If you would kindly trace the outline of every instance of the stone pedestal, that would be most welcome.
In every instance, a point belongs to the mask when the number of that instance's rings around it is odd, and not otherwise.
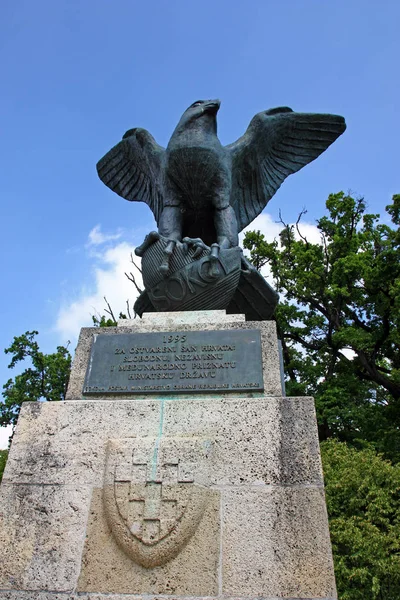
[[[313,400],[309,398],[286,398],[282,394],[276,333],[273,322],[245,322],[241,316],[228,316],[219,311],[146,315],[143,320],[120,322],[119,328],[83,329],[78,343],[66,403],[24,403],[1,487],[0,502],[0,598],[12,600],[88,599],[93,600],[132,600],[143,596],[199,598],[336,599],[336,595]],[[257,329],[261,331],[264,392],[202,394],[83,397],[82,392],[93,336],[133,332]]]

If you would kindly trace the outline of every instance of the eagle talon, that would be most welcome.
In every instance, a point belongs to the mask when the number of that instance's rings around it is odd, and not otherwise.
[[[144,252],[154,243],[159,240],[161,236],[158,232],[154,231],[153,231],[146,235],[146,236],[144,240],[141,245],[136,247],[135,251],[135,255],[139,256],[139,257],[143,256]]]
[[[169,271],[170,266],[169,264],[170,258],[174,251],[177,242],[174,240],[169,240],[163,252],[163,260],[159,268],[159,270],[164,278],[168,276],[167,275]]]
[[[218,262],[219,258],[220,248],[219,244],[215,243],[211,244],[210,259],[211,264],[210,267],[210,272],[209,272],[211,277],[218,277],[219,275],[219,271]]]
[[[205,244],[201,239],[202,238],[192,238],[186,237],[181,241],[186,245],[194,247],[195,249],[193,256],[193,260],[197,258],[201,255],[203,251],[207,251],[211,252],[211,251],[210,247]]]
[[[220,251],[220,246],[218,243],[214,243],[211,245],[210,254],[210,259],[213,260],[218,260],[219,255]]]
[[[193,259],[197,259],[201,254],[203,252],[203,248],[199,247],[196,247],[196,248],[193,255]]]

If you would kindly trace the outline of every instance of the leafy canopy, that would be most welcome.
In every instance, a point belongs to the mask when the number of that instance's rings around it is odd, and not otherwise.
[[[39,350],[38,344],[35,338],[39,333],[36,331],[28,331],[24,334],[14,338],[13,343],[4,352],[12,356],[9,368],[13,369],[19,363],[27,361],[28,365],[23,372],[8,380],[3,387],[3,399],[0,405],[0,426],[15,425],[21,406],[22,402],[44,400],[49,401],[64,400],[71,366],[71,356],[67,347],[58,346],[55,353],[45,354]]]
[[[67,347],[59,345],[54,353],[46,354],[40,351],[36,338],[38,331],[27,331],[23,335],[14,337],[13,343],[4,352],[12,356],[11,361],[8,366],[11,370],[18,364],[27,361],[28,365],[22,373],[8,380],[3,387],[3,398],[0,404],[0,426],[15,425],[17,421],[21,406],[23,401],[53,401],[64,400],[67,388],[71,366],[71,356]],[[105,298],[108,309],[104,309],[111,316],[99,315],[92,316],[93,325],[99,327],[107,327],[116,326],[117,322],[109,304]],[[120,313],[119,318],[126,319],[127,315]]]
[[[244,242],[253,263],[259,269],[268,265],[276,282],[276,286],[283,298],[276,311],[278,334],[282,341],[288,395],[313,395],[316,399],[320,436],[322,440],[332,436],[354,443],[358,440],[368,440],[375,443],[377,448],[396,460],[400,459],[400,196],[394,196],[391,204],[386,209],[394,226],[379,221],[379,215],[367,214],[364,199],[356,199],[342,193],[329,195],[326,205],[328,214],[317,221],[320,238],[319,243],[312,243],[302,234],[300,219],[293,227],[285,224],[278,239],[269,244],[259,231],[247,233]]]
[[[330,531],[334,558],[336,579],[340,600],[398,600],[400,596],[400,464],[394,465],[384,459],[371,448],[358,450],[332,439],[321,444],[321,450],[325,479],[327,506],[330,519]]]

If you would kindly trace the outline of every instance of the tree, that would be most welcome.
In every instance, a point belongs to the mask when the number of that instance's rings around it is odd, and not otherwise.
[[[316,221],[321,237],[319,243],[311,243],[301,232],[300,216],[295,226],[284,225],[278,240],[268,243],[259,231],[246,234],[244,245],[257,269],[269,265],[282,299],[276,311],[278,334],[282,341],[288,394],[314,395],[316,402],[320,440],[334,436],[354,444],[367,439],[394,461],[400,460],[400,196],[396,195],[387,210],[395,227],[379,221],[379,215],[367,214],[365,201],[341,193],[329,195],[326,205],[329,214]]]
[[[29,365],[21,374],[9,379],[3,387],[3,399],[0,403],[0,426],[15,425],[17,421],[22,403],[26,401],[57,401],[65,399],[71,367],[71,356],[67,347],[58,346],[55,353],[47,354],[42,353],[35,338],[39,333],[35,331],[28,331],[23,335],[14,337],[13,343],[4,352],[13,356],[9,365],[11,369],[21,362],[28,361]],[[95,326],[102,327],[116,326],[114,315],[112,313],[110,319],[104,316],[92,317]],[[5,467],[8,451],[0,451],[0,482]],[[118,318],[127,318],[121,312]],[[111,311],[110,305],[106,302]]]
[[[109,316],[97,314],[91,316],[92,320],[93,326],[102,328],[105,327],[113,327],[117,326],[117,320],[111,306],[106,297],[103,298],[107,307],[103,309]],[[130,311],[129,300],[126,300],[127,311],[127,315],[121,312],[119,314],[119,319],[131,319],[132,317]],[[135,281],[133,280],[125,273],[125,274],[131,281]],[[133,263],[132,253],[131,258]]]
[[[68,382],[71,365],[71,356],[67,347],[58,346],[55,353],[47,354],[42,353],[35,338],[39,333],[35,331],[28,331],[24,334],[14,338],[13,343],[4,352],[13,356],[8,368],[13,368],[19,363],[25,361],[29,364],[22,373],[7,381],[3,388],[3,399],[0,405],[0,426],[15,425],[23,401],[51,401],[64,400]]]
[[[340,600],[397,600],[400,596],[400,464],[394,465],[375,452],[373,448],[356,449],[332,439],[321,444],[321,450],[325,480],[325,487],[337,586]]]
[[[65,399],[71,366],[71,356],[67,346],[58,346],[55,353],[47,354],[42,353],[35,338],[39,333],[36,331],[27,332],[23,335],[14,337],[13,343],[4,352],[12,355],[12,359],[8,367],[12,369],[20,362],[27,360],[31,363],[22,373],[7,381],[3,388],[3,399],[0,403],[0,426],[16,425],[22,402],[27,401],[56,401]],[[110,316],[100,315],[91,316],[94,326],[101,327],[107,327],[116,326],[117,322],[110,305],[105,297],[106,307],[105,311]],[[120,313],[118,318],[123,319],[127,318],[126,314]],[[127,300],[128,317],[130,318],[129,305]]]

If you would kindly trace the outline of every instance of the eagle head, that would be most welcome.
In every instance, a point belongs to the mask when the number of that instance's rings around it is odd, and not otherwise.
[[[214,116],[216,115],[220,107],[221,102],[218,98],[214,100],[198,100],[188,107],[184,114],[185,115],[187,114],[189,118],[196,118],[201,116],[204,114],[210,114]]]
[[[182,116],[175,130],[176,134],[188,129],[208,129],[216,133],[216,116],[221,104],[220,100],[216,99],[214,100],[198,100],[188,107]]]

